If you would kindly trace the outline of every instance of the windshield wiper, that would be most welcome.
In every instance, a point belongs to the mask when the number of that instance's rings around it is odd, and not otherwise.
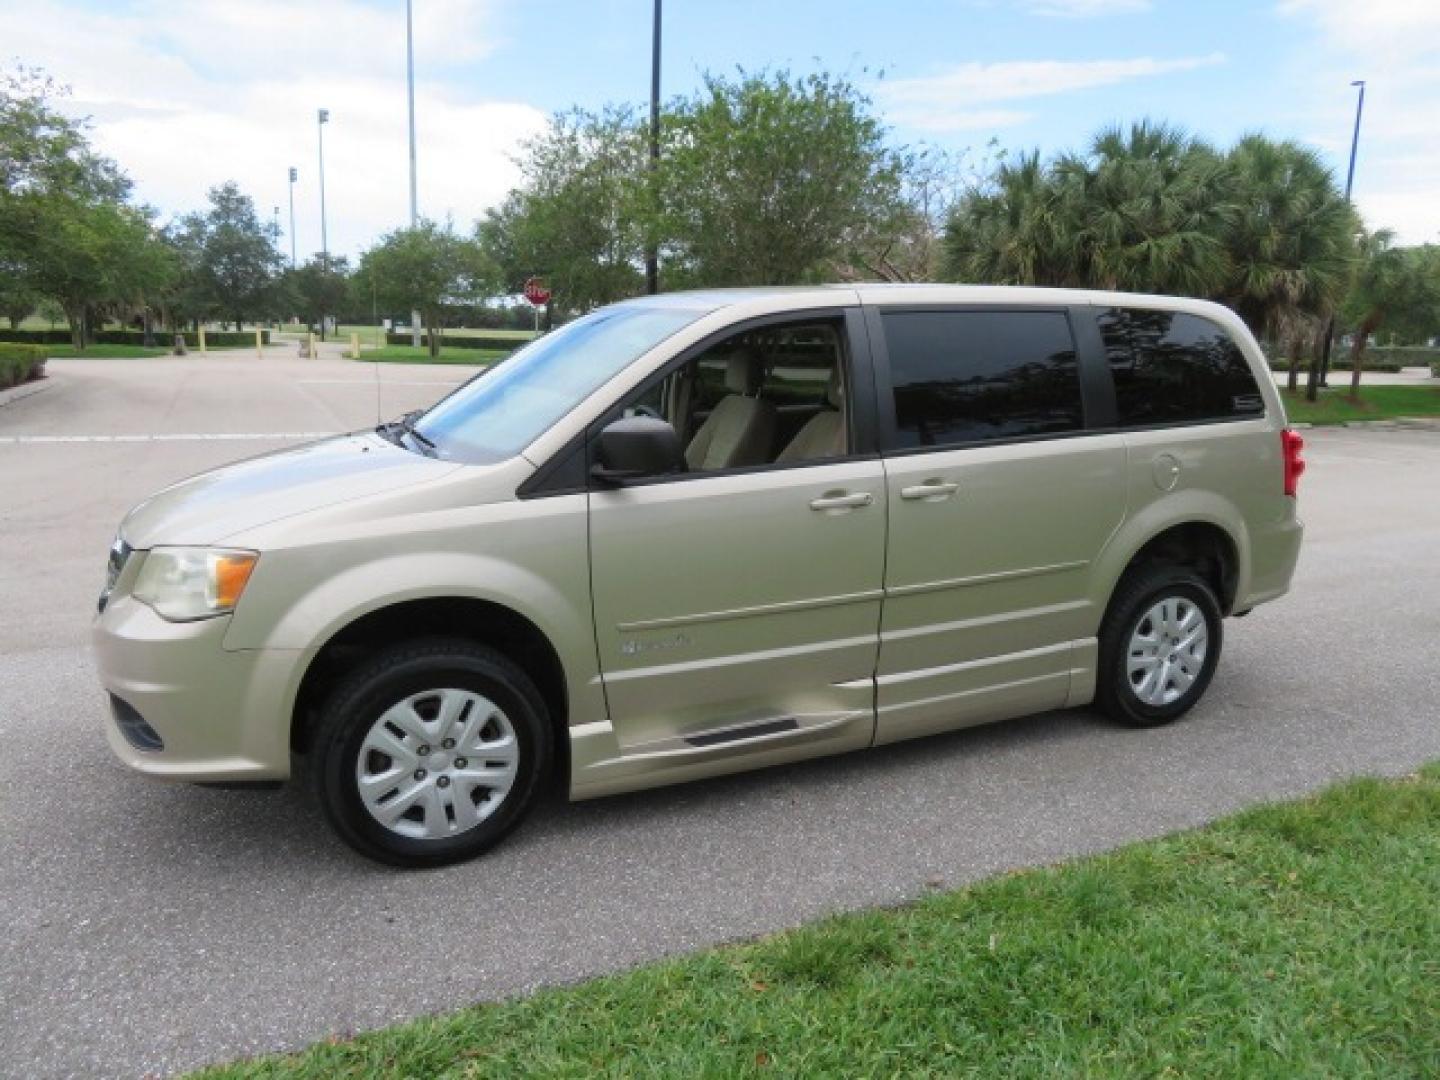
[[[428,437],[416,429],[415,423],[425,410],[416,409],[406,414],[399,419],[381,424],[375,429],[378,434],[397,445],[404,447],[404,436],[410,435],[421,448],[421,452],[429,456],[435,456],[436,444]]]

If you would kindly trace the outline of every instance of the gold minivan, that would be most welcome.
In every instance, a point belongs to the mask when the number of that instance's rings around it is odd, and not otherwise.
[[[1223,621],[1287,591],[1301,540],[1294,496],[1303,461],[1257,344],[1233,312],[1211,303],[1167,297],[1044,289],[918,285],[736,290],[666,294],[604,307],[540,338],[424,411],[381,426],[220,468],[162,490],[126,516],[113,547],[94,632],[114,751],[133,768],[161,778],[227,784],[279,781],[303,771],[338,834],[366,856],[401,865],[434,865],[472,856],[500,841],[553,778],[579,799],[852,750],[1092,701],[1123,725],[1171,722],[1199,701],[1219,661]]]

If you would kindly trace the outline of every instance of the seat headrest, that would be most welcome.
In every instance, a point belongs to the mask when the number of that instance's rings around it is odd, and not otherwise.
[[[843,408],[844,390],[840,367],[838,363],[832,369],[827,383],[826,394],[826,402],[837,409]]]
[[[741,348],[731,352],[727,358],[725,374],[725,387],[729,392],[753,397],[759,391],[761,382],[761,370],[759,360],[751,350]]]

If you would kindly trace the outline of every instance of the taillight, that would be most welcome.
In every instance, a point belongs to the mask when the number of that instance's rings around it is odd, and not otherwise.
[[[1304,445],[1303,437],[1297,432],[1287,428],[1282,431],[1282,443],[1284,494],[1291,497],[1296,496],[1299,478],[1304,473],[1306,466],[1302,453]]]

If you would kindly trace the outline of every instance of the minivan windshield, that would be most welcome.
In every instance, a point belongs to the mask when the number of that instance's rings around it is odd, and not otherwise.
[[[413,427],[435,446],[440,457],[477,463],[496,462],[516,455],[588,396],[648,350],[707,313],[705,309],[629,304],[604,308],[573,321],[525,346],[491,371],[463,385],[419,418]]]

